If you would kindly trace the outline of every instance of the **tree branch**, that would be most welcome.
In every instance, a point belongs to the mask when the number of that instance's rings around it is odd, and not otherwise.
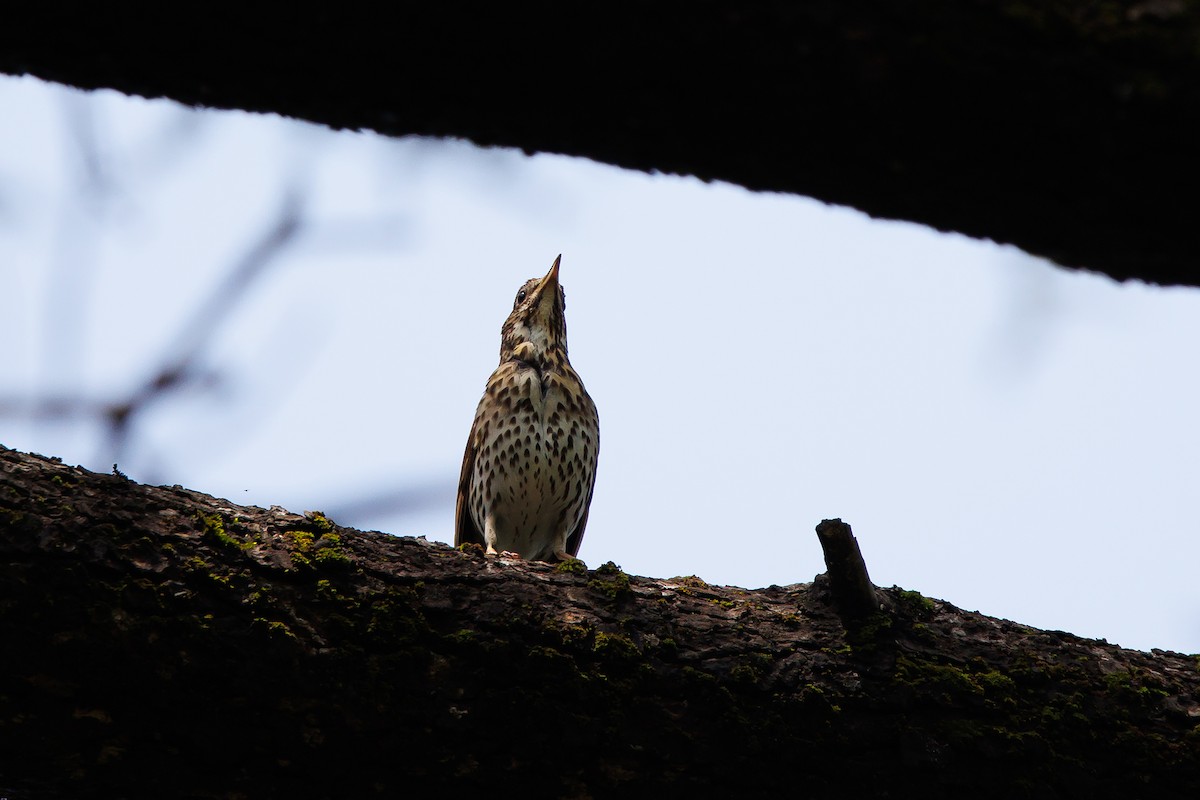
[[[675,796],[768,795],[792,785],[809,797],[1015,797],[1064,797],[1195,796],[1200,787],[1200,673],[1193,658],[1158,651],[1148,654],[986,617],[900,589],[879,590],[889,609],[848,634],[826,593],[810,583],[752,591],[708,585],[698,578],[651,579],[627,575],[611,563],[595,569],[487,559],[437,543],[341,528],[322,515],[243,507],[181,488],[154,488],[0,448],[0,686],[0,793],[10,797],[157,796],[348,797],[442,792],[604,797],[630,793]]]
[[[0,71],[200,105],[279,113],[343,128],[370,128],[384,133],[464,137],[478,143],[576,155],[635,169],[687,174],[853,206],[877,217],[905,219],[1010,244],[1068,265],[1156,282],[1200,284],[1193,229],[1198,210],[1200,113],[1200,4],[1179,2],[1028,2],[920,0],[899,5],[893,2],[674,0],[652,3],[566,4],[528,1],[498,5],[405,4],[387,24],[372,24],[373,7],[354,2],[325,7],[319,15],[278,15],[274,10],[216,5],[196,15],[186,6],[76,6],[68,16],[52,5],[29,3],[8,10],[0,30]]]

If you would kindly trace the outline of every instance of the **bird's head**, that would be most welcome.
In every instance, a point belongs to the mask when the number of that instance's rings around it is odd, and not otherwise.
[[[542,364],[566,357],[567,347],[565,316],[565,293],[558,281],[561,254],[544,277],[531,279],[524,284],[516,295],[513,309],[502,327],[501,362],[512,359]]]

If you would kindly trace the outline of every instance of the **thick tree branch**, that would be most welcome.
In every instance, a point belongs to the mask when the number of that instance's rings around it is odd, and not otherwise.
[[[969,613],[910,591],[880,590],[888,607],[846,632],[828,592],[810,583],[752,591],[708,585],[698,578],[651,579],[629,576],[610,563],[597,569],[492,560],[421,540],[340,528],[321,515],[239,507],[183,488],[154,488],[0,448],[0,794],[12,797],[152,796],[357,797],[441,792],[533,796],[777,796],[781,789],[808,797],[1193,797],[1200,788],[1200,671],[1194,658],[1156,651],[1149,654]]]
[[[59,6],[29,3],[7,10],[0,31],[0,71],[208,106],[276,112],[338,127],[374,129],[385,133],[464,137],[480,143],[578,155],[631,168],[696,175],[853,206],[879,217],[905,219],[1015,245],[1063,264],[1156,282],[1200,284],[1196,254],[1200,175],[1200,4],[1171,0],[1029,2],[938,0],[908,2],[670,0],[652,3],[402,4],[375,20],[376,6],[353,2],[327,5],[314,14],[280,14],[272,6],[167,4]]]

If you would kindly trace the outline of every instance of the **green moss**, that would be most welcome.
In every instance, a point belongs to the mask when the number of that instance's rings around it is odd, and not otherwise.
[[[775,660],[769,653],[749,653],[740,659],[739,663],[731,669],[729,676],[734,683],[747,684],[759,684],[771,669]]]
[[[327,603],[333,603],[345,606],[357,606],[355,599],[340,592],[332,582],[326,579],[321,579],[316,582],[316,594],[318,599]]]
[[[339,551],[337,547],[325,547],[322,535],[320,547],[316,537],[311,531],[305,530],[286,531],[286,535],[291,542],[292,548],[290,555],[293,566],[301,570],[306,570],[315,568],[314,560],[328,565],[338,561],[337,556]],[[333,552],[321,552],[327,549]]]
[[[204,535],[222,547],[244,551],[254,547],[254,542],[242,542],[228,532],[223,517],[218,514],[204,515],[197,511],[197,516],[204,529]]]
[[[573,646],[577,647],[591,641],[593,629],[587,626],[576,624],[569,624],[555,629],[560,641],[565,646]]]
[[[738,664],[730,671],[729,676],[734,683],[747,684],[757,684],[761,677],[757,670],[746,664]]]
[[[0,528],[10,529],[15,531],[20,530],[34,531],[40,529],[41,524],[37,517],[33,515],[9,509],[0,509]]]
[[[194,556],[189,557],[185,563],[185,568],[190,571],[201,571],[206,572],[210,569],[212,565],[204,559],[199,556],[192,555]]]
[[[297,637],[290,629],[287,624],[280,621],[272,621],[260,617],[252,620],[251,628],[266,634],[269,638],[290,639],[295,640]]]
[[[622,571],[620,567],[610,560],[594,571],[592,579],[588,583],[588,587],[604,595],[611,601],[616,601],[629,596],[631,592],[629,576]]]
[[[285,532],[292,545],[291,558],[293,565],[300,569],[319,568],[329,568],[344,569],[352,564],[352,559],[345,552],[339,535],[328,532],[322,533],[318,536],[307,530],[294,530]],[[319,515],[313,520],[324,520],[331,528],[332,524]]]
[[[856,622],[847,631],[847,639],[857,657],[868,657],[876,653],[881,645],[885,645],[893,640],[892,633],[894,621],[891,615],[884,612],[878,612]]]
[[[541,662],[541,666],[567,674],[574,674],[576,670],[574,659],[569,655],[550,647],[538,645],[531,648],[528,654],[531,660]]]
[[[470,629],[461,629],[446,636],[445,639],[449,642],[457,646],[472,645],[476,644],[480,639],[477,631]]]
[[[1144,707],[1153,707],[1170,694],[1163,689],[1157,680],[1149,676],[1140,675],[1134,671],[1119,671],[1105,676],[1104,680],[1107,690],[1121,701]]]
[[[592,650],[599,655],[608,659],[621,660],[630,660],[640,658],[641,652],[633,641],[620,634],[600,632],[596,632]]]
[[[984,690],[989,695],[1000,696],[1013,694],[1016,690],[1016,684],[1010,677],[995,670],[975,674],[974,679]]]
[[[338,549],[326,547],[318,548],[315,554],[315,558],[318,565],[325,567],[345,567],[350,565],[351,560],[345,553]]]
[[[977,702],[986,708],[1011,714],[1020,704],[1021,688],[1012,676],[995,669],[986,669],[983,662],[970,666],[933,663],[902,657],[897,660],[893,679],[897,685],[902,685],[913,691],[916,696],[932,700],[935,704],[960,706],[965,702]],[[1040,707],[1041,724],[1060,722],[1064,714],[1071,715],[1070,703],[1059,698],[1056,705],[1048,704]]]
[[[312,549],[315,539],[312,532],[303,530],[288,531],[287,535],[291,540],[294,549],[302,552],[306,552]]]
[[[233,588],[233,582],[231,574],[212,573],[208,573],[208,578],[215,583],[225,588]]]
[[[322,512],[316,511],[306,513],[306,516],[320,534],[330,534],[335,530],[335,526]]]
[[[901,590],[897,597],[900,609],[909,616],[919,619],[927,619],[932,615],[936,607],[934,601],[924,596],[919,591]]]
[[[345,552],[342,546],[340,536],[332,533],[325,533],[314,544],[315,550],[314,557],[317,564],[322,567],[345,568],[351,564],[351,559]]]
[[[929,697],[939,704],[950,705],[959,704],[964,697],[976,696],[983,697],[984,690],[967,671],[955,666],[916,661],[901,656],[897,661],[894,681],[914,689],[919,696]]]
[[[577,574],[587,574],[588,570],[586,564],[582,561],[575,558],[560,561],[555,568],[555,572]]]
[[[687,682],[695,684],[700,684],[712,686],[716,684],[716,679],[713,675],[690,666],[684,666],[680,672],[680,677]]]

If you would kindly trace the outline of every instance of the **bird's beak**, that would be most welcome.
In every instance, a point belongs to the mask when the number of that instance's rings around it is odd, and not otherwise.
[[[552,285],[557,286],[561,259],[561,253],[555,260],[551,268],[547,274],[542,280],[540,288]]]
[[[555,260],[549,271],[540,282],[537,288],[541,302],[546,302],[548,298],[552,304],[559,293],[559,270],[561,259],[561,253]]]

